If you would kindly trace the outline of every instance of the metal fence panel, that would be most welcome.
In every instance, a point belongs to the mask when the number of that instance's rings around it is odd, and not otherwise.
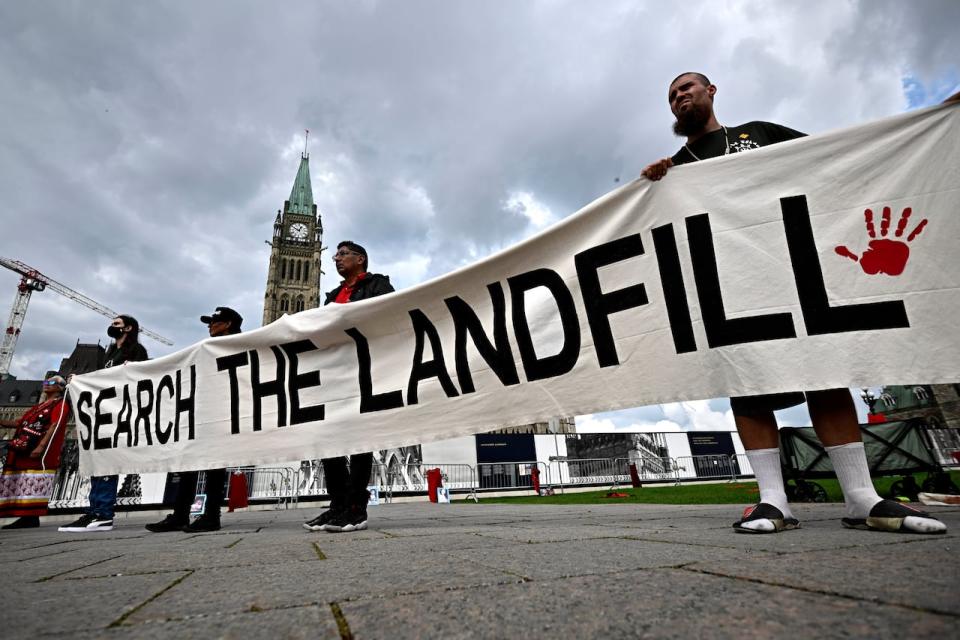
[[[946,467],[960,467],[960,455],[955,455],[960,453],[960,429],[941,427],[928,427],[926,430],[930,442],[931,448],[939,464]]]
[[[228,478],[238,471],[246,476],[248,491],[248,498],[252,500],[276,499],[278,506],[282,504],[287,509],[291,503],[296,503],[298,499],[296,474],[293,469],[286,467],[271,468],[267,467],[235,467],[227,469]]]
[[[565,484],[570,486],[583,485],[611,485],[615,486],[621,483],[630,483],[629,467],[625,459],[569,459],[565,462],[567,473]]]
[[[700,456],[681,456],[676,458],[678,479],[712,480],[721,479],[733,480],[739,473],[739,467],[735,456],[723,455],[702,455]]]
[[[629,468],[631,464],[636,466],[638,476],[641,482],[652,482],[677,481],[676,462],[673,458],[669,457],[642,456],[641,457],[626,459],[618,459],[618,463],[626,470],[627,477],[625,482],[630,482],[629,472]]]
[[[533,468],[539,469],[541,486],[550,485],[550,471],[545,463],[537,461],[527,461],[525,462],[477,463],[477,487],[482,490],[517,489],[533,489]]]
[[[754,474],[752,467],[746,454],[735,454],[733,457],[735,461],[737,473],[737,477],[753,476]]]

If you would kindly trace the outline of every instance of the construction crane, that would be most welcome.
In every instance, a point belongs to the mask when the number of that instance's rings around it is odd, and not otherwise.
[[[0,265],[17,273],[21,276],[5,332],[0,343],[0,381],[8,376],[15,347],[21,331],[30,298],[34,291],[43,291],[48,288],[108,318],[115,318],[120,314],[82,294],[43,274],[29,265],[19,261],[0,257]],[[173,345],[172,341],[141,326],[139,332],[165,345]]]

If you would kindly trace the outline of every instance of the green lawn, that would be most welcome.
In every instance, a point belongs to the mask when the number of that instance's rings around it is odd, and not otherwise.
[[[554,496],[485,497],[480,493],[480,502],[519,504],[596,504],[619,503],[660,504],[752,504],[758,502],[759,492],[755,481],[690,485],[652,484],[639,488],[622,487],[616,491],[628,495],[624,498],[609,498],[607,488],[595,491],[560,494],[558,488]],[[824,488],[832,502],[842,502],[842,495],[837,479],[824,479],[814,481]],[[881,496],[887,497],[890,487],[900,476],[875,478],[874,483]],[[952,471],[951,476],[954,482],[960,486],[960,472]],[[918,474],[914,477],[919,485],[926,478],[926,474]]]

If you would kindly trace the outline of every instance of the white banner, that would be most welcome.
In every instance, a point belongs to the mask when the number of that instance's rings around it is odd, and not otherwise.
[[[428,442],[563,416],[690,399],[863,385],[952,382],[960,378],[960,108],[955,105],[915,112],[867,125],[674,168],[659,184],[639,179],[603,197],[543,233],[480,262],[418,286],[375,299],[305,311],[245,334],[205,340],[169,356],[79,376],[70,386],[81,447],[81,468],[88,474],[171,471],[311,459]]]

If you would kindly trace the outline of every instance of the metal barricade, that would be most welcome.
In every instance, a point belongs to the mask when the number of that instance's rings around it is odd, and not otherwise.
[[[477,487],[482,490],[519,489],[533,489],[533,467],[540,470],[540,486],[550,486],[550,471],[547,464],[537,461],[523,462],[477,463]],[[441,465],[432,465],[436,467]]]
[[[377,488],[384,502],[391,502],[395,493],[423,493],[427,492],[426,473],[431,468],[440,468],[443,479],[443,485],[453,493],[466,493],[475,498],[477,485],[476,472],[473,466],[466,464],[445,464],[401,463],[393,459],[390,464],[374,463],[371,470],[368,486]],[[301,464],[299,471],[294,476],[295,496],[327,496],[325,477],[321,464],[317,461],[308,461]]]
[[[420,463],[395,463],[389,465],[375,464],[372,469],[369,485],[378,487],[381,495],[386,503],[392,502],[394,492],[421,492],[426,491],[426,485],[425,470]]]
[[[477,493],[477,473],[473,466],[466,464],[447,464],[443,464],[433,465],[432,468],[439,468],[441,471],[443,486],[448,489],[451,493],[468,493],[467,498],[472,498],[474,502],[478,502]]]
[[[960,468],[960,448],[951,448],[943,451],[943,455],[941,458],[943,467]]]
[[[960,459],[953,454],[960,451],[960,429],[955,428],[927,426],[925,430],[930,445],[931,453],[933,453],[938,463],[943,467],[955,467],[960,466]]]
[[[630,479],[627,459],[575,459],[569,458],[565,462],[568,476],[565,480],[565,484],[574,486],[607,485],[615,487],[622,483],[629,483]]]
[[[389,465],[375,464],[372,469],[369,485],[379,487],[381,494],[385,496],[387,502],[391,502],[394,492],[419,492],[426,491],[426,484],[425,469],[421,463],[400,463],[395,461]]]
[[[235,467],[227,469],[228,477],[238,471],[246,476],[248,491],[248,498],[252,500],[277,499],[277,506],[283,505],[285,509],[298,501],[297,483],[293,469],[286,467],[269,468],[265,467]]]
[[[55,509],[77,508],[89,506],[89,500],[90,480],[89,476],[82,476],[76,472],[71,473],[67,470],[61,468],[56,476],[48,508]]]
[[[374,469],[373,477],[379,479],[380,490],[386,502],[392,502],[394,491],[401,492],[421,493],[427,491],[427,472],[431,469],[440,469],[440,475],[443,481],[443,486],[452,493],[466,493],[476,501],[477,497],[477,491],[476,472],[470,464],[447,464],[443,463],[435,464],[412,463],[405,465],[393,465],[386,473],[385,480],[383,470]]]
[[[295,474],[295,482],[297,496],[318,496],[327,494],[325,479],[321,462],[318,458],[314,460],[309,460],[301,461],[299,469]]]
[[[677,481],[676,470],[676,464],[672,457],[645,456],[633,458],[623,458],[617,459],[617,468],[622,468],[626,477],[625,482],[630,480],[630,464],[635,465],[640,482],[652,482]]]
[[[738,464],[735,456],[725,455],[702,455],[698,456],[681,456],[676,458],[677,472],[677,480],[715,480],[722,479],[733,481],[738,474]]]
[[[754,475],[752,467],[746,454],[735,454],[731,456],[732,464],[736,473],[736,478],[750,477]]]

